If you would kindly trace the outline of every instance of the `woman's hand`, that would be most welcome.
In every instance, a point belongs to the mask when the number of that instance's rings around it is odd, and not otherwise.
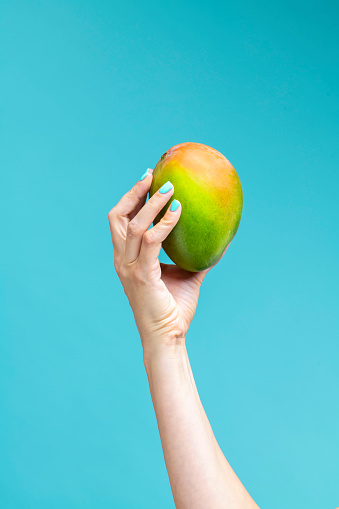
[[[178,222],[181,212],[181,203],[175,202],[176,208],[172,205],[158,224],[149,229],[156,216],[163,208],[173,195],[174,189],[171,183],[167,183],[150,198],[146,204],[146,197],[152,183],[152,170],[150,169],[108,214],[113,244],[115,268],[131,305],[146,357],[155,350],[164,346],[174,346],[178,344],[184,344],[187,331],[195,313],[201,284],[208,270],[195,273],[188,272],[175,265],[161,264],[158,258],[162,243]]]

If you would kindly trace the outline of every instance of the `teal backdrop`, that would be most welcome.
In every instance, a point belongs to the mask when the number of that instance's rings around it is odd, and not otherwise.
[[[338,182],[338,4],[333,1],[202,1],[4,0],[0,2],[1,90],[0,211],[1,243],[0,338],[0,506],[5,509],[109,509],[168,509],[174,507],[142,359],[142,351],[133,316],[114,270],[107,212],[149,166],[153,168],[164,151],[179,142],[194,141],[209,145],[224,153],[238,171],[244,190],[244,211],[239,231],[227,254],[205,279],[197,312],[186,342],[201,398],[217,438],[229,462],[261,508],[333,509],[339,506],[339,477]]]

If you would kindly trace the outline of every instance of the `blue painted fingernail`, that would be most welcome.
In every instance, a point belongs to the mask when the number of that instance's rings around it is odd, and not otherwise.
[[[171,204],[170,209],[173,212],[177,210],[180,204],[180,202],[178,200],[174,199]]]
[[[159,192],[162,194],[164,194],[171,190],[173,187],[172,183],[170,181],[166,182],[160,189]]]
[[[144,174],[143,174],[139,180],[141,181],[143,180],[148,176],[149,172],[150,169],[148,168]]]

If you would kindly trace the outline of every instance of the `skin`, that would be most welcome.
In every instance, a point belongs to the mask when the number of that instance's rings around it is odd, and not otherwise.
[[[197,143],[184,143],[175,146],[168,150],[161,158],[154,169],[153,180],[150,190],[150,197],[168,180],[174,184],[175,189],[173,198],[179,200],[183,206],[182,214],[178,224],[163,243],[164,250],[174,263],[189,271],[199,271],[209,268],[218,261],[236,233],[240,222],[243,202],[242,190],[240,180],[235,170],[229,161],[218,151],[205,145]],[[161,219],[166,208],[155,217],[155,224]]]
[[[156,192],[145,205],[146,197],[152,182],[152,170],[148,176],[136,184],[109,213],[109,221],[114,251],[114,265],[133,311],[143,349],[143,358],[161,439],[164,456],[175,504],[178,509],[253,509],[258,507],[235,474],[218,445],[198,394],[186,349],[185,338],[196,309],[201,285],[208,271],[188,272],[174,265],[161,265],[158,258],[162,244],[178,222],[181,212],[181,205],[174,213],[168,209],[160,221],[148,230],[156,216],[169,202],[174,192],[173,188],[165,194]]]

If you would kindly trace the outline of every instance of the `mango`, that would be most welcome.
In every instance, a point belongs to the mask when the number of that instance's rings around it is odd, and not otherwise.
[[[153,179],[149,195],[152,196],[165,182],[170,181],[174,186],[174,194],[170,201],[155,218],[154,225],[159,222],[173,199],[180,200],[182,207],[181,215],[177,224],[163,243],[163,249],[174,263],[187,271],[196,272],[206,269],[218,262],[238,230],[242,212],[243,198],[241,183],[237,173],[226,157],[216,150],[203,144],[189,142],[176,145],[165,152],[156,165],[153,172]]]

